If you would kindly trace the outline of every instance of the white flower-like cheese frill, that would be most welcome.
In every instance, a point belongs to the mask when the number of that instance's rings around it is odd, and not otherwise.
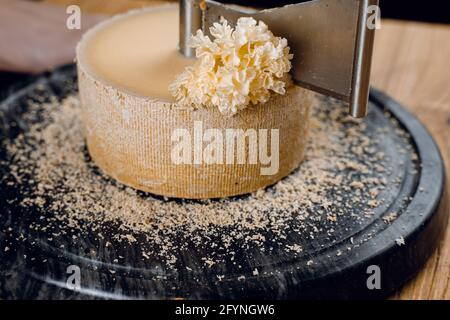
[[[253,18],[239,18],[235,30],[224,20],[210,28],[210,32],[214,39],[213,41],[200,30],[189,40],[188,45],[196,50],[196,55],[198,59],[194,65],[186,68],[168,88],[179,104],[196,107],[203,106],[215,106],[223,115],[232,115],[245,108],[250,104],[264,103],[268,101],[272,92],[279,94],[285,94],[285,88],[290,81],[289,72],[291,68],[292,55],[286,39],[274,36],[263,21],[256,22]]]

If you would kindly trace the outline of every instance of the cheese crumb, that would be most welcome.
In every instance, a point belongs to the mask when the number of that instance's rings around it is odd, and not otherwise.
[[[198,59],[194,65],[186,68],[168,88],[171,93],[180,105],[197,107],[201,106],[210,107],[217,107],[222,114],[230,116],[252,104],[268,102],[272,92],[285,95],[286,87],[290,82],[289,72],[291,68],[291,60],[293,56],[285,38],[275,37],[264,22],[249,18],[238,18],[235,30],[230,26],[226,20],[222,19],[220,23],[215,23],[210,29],[213,41],[200,30],[189,40],[188,45],[196,50],[196,55]]]
[[[405,241],[404,237],[401,237],[395,240],[397,245],[400,246],[402,246],[406,244]]]

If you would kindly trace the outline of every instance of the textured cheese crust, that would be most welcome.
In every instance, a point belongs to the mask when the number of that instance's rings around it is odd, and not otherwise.
[[[251,106],[232,117],[225,117],[215,108],[201,108],[196,110],[180,107],[174,103],[136,95],[108,84],[93,72],[83,53],[86,41],[100,28],[96,27],[85,36],[77,49],[78,81],[87,145],[93,161],[107,174],[126,185],[148,192],[169,197],[190,198],[219,198],[248,193],[275,183],[298,167],[303,158],[307,138],[311,100],[311,92],[292,85],[284,95],[275,95],[265,104]],[[171,137],[174,129],[185,128],[193,135],[194,121],[201,121],[204,129],[256,129],[279,129],[279,171],[274,175],[261,175],[261,164],[176,164],[172,161],[171,154],[173,147]],[[122,16],[129,18],[137,12]]]

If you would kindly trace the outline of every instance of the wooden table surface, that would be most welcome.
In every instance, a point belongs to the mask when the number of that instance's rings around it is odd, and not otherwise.
[[[450,56],[450,26],[387,20],[383,20],[381,30],[377,31],[373,64],[372,85],[386,92],[404,105],[424,123],[438,143],[446,163],[448,182],[450,177],[450,69],[448,64]],[[450,228],[447,228],[446,236],[439,248],[432,256],[418,276],[392,297],[394,299],[443,299],[450,300]],[[144,6],[159,4],[165,1],[121,0],[45,0],[43,1],[62,5],[77,4],[85,11],[95,13],[113,14]]]
[[[425,124],[437,142],[446,163],[447,181],[450,181],[450,76],[448,62],[450,55],[450,26],[435,25],[412,22],[383,21],[381,30],[377,33],[375,47],[372,76],[372,85],[381,89],[403,104]],[[393,297],[397,299],[443,299],[450,300],[450,228],[447,228],[446,236],[441,245],[433,255],[418,276]]]

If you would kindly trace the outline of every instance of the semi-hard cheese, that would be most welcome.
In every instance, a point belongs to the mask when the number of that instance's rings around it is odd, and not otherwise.
[[[169,92],[169,86],[186,66],[192,65],[194,61],[183,57],[177,52],[178,34],[178,5],[169,5],[160,7],[135,11],[112,18],[98,25],[85,34],[77,49],[78,80],[86,139],[90,154],[95,164],[107,174],[126,185],[145,191],[169,197],[196,198],[217,198],[248,193],[272,184],[287,175],[302,162],[307,137],[311,92],[293,85],[287,88],[284,95],[273,94],[266,103],[250,105],[233,116],[225,116],[216,108],[190,108],[177,103]]]

